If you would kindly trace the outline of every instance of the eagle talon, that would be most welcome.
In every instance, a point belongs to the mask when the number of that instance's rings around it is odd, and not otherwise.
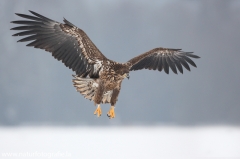
[[[100,117],[102,113],[101,109],[100,104],[99,104],[96,109],[94,113],[94,115],[97,115],[97,117]]]
[[[110,119],[115,118],[114,106],[111,106],[109,111],[108,111],[107,115],[109,118]]]

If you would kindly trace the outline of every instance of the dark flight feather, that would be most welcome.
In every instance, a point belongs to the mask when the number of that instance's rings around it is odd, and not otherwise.
[[[181,51],[181,49],[158,48],[156,48],[140,55],[128,61],[130,68],[131,71],[136,70],[140,70],[144,68],[147,69],[158,68],[159,71],[163,71],[161,70],[164,69],[165,73],[169,74],[169,66],[176,75],[177,73],[177,68],[182,74],[183,72],[182,66],[184,66],[189,72],[190,70],[189,64],[195,67],[196,67],[196,64],[188,57],[195,58],[200,58],[196,55],[192,54],[192,52],[185,52]],[[148,62],[147,64],[144,62],[147,58]],[[158,61],[157,66],[156,65],[156,61]]]
[[[77,71],[79,75],[83,74],[85,69],[81,69],[83,67],[87,67],[88,64],[95,64],[96,61],[107,59],[96,47],[84,32],[65,19],[64,20],[65,24],[60,23],[50,19],[32,11],[30,11],[34,16],[16,13],[16,14],[21,17],[29,20],[20,20],[14,21],[11,23],[23,25],[25,26],[20,26],[10,29],[13,30],[22,30],[22,32],[17,33],[12,36],[27,36],[19,40],[19,42],[33,41],[26,45],[29,46],[34,46],[32,47],[43,49],[52,53],[55,58],[62,61],[65,65],[74,71],[78,70]],[[71,57],[77,58],[73,60],[67,60]],[[79,63],[85,61],[84,65],[79,65]],[[83,45],[81,45],[81,41],[87,42]],[[76,66],[81,67],[81,68],[77,68]],[[76,49],[70,49],[74,47]],[[68,54],[74,55],[72,56]],[[86,59],[88,60],[81,60]]]

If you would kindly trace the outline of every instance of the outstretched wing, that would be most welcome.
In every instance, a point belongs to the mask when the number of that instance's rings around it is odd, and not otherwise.
[[[107,59],[98,49],[86,34],[84,31],[76,27],[76,26],[64,19],[64,24],[52,20],[32,11],[29,11],[35,16],[15,13],[19,16],[31,20],[25,20],[13,21],[12,23],[16,24],[20,24],[24,26],[15,27],[10,30],[17,30],[22,31],[13,35],[14,36],[28,36],[18,41],[19,42],[33,41],[26,46],[32,46],[36,48],[44,49],[46,51],[51,52],[53,57],[62,62],[68,67],[74,71],[80,76],[86,76],[89,74],[93,76],[97,76],[102,64],[102,61]]]
[[[147,69],[152,70],[150,69],[162,71],[164,68],[164,70],[168,75],[169,71],[169,66],[176,75],[177,73],[177,68],[183,74],[183,70],[182,66],[183,66],[188,70],[190,71],[190,68],[188,64],[190,64],[195,67],[197,67],[196,64],[189,58],[200,58],[200,57],[195,55],[191,52],[184,52],[179,49],[160,48],[156,48],[154,49],[135,57],[127,62],[130,66],[130,70],[136,70]]]

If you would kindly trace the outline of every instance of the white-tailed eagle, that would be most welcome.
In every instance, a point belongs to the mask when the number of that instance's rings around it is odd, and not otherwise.
[[[114,109],[121,88],[121,84],[124,78],[129,78],[129,72],[131,71],[145,69],[162,71],[163,69],[168,75],[169,71],[169,67],[176,75],[178,71],[183,74],[183,67],[190,71],[189,64],[195,67],[197,66],[190,58],[200,58],[191,52],[185,52],[180,49],[161,48],[163,47],[156,48],[131,59],[125,63],[119,63],[111,60],[104,56],[89,38],[85,32],[65,19],[63,24],[43,16],[35,12],[29,11],[34,15],[16,14],[17,15],[28,20],[11,21],[12,23],[22,25],[10,29],[20,31],[12,36],[27,36],[17,42],[21,42],[32,41],[26,46],[32,46],[35,48],[39,48],[52,53],[52,56],[58,60],[63,62],[65,66],[73,70],[76,74],[74,77],[73,82],[76,89],[79,92],[86,98],[93,101],[95,105],[98,104],[96,111],[94,112],[98,117],[102,114],[100,106],[101,103],[110,103],[111,105],[109,112],[107,114],[110,119],[115,117]]]

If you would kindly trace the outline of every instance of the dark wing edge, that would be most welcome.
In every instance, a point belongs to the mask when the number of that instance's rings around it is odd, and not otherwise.
[[[164,69],[165,73],[169,74],[169,66],[175,74],[177,74],[177,70],[182,73],[183,73],[183,65],[189,72],[190,70],[189,64],[195,67],[197,67],[195,63],[193,62],[191,58],[201,58],[198,56],[193,54],[193,52],[185,52],[180,49],[160,48],[156,48],[149,51],[138,56],[133,58],[127,62],[130,67],[130,71],[145,69],[162,71]]]
[[[10,23],[18,24],[22,25],[10,29],[20,31],[12,36],[28,36],[17,41],[19,42],[23,42],[32,41],[26,46],[32,46],[35,48],[39,48],[52,53],[52,56],[58,60],[63,62],[66,66],[76,72],[77,76],[98,76],[99,71],[102,66],[103,60],[107,59],[98,49],[86,34],[84,31],[78,28],[64,18],[65,24],[60,23],[43,16],[33,11],[28,11],[35,16],[16,13],[20,17],[27,19],[28,20],[23,20],[13,21]]]

